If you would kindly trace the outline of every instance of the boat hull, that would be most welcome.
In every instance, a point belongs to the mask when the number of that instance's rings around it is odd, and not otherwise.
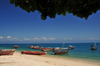
[[[0,50],[0,55],[13,55],[14,51],[15,53],[15,49],[13,50],[9,50],[5,49],[7,50]]]
[[[70,50],[67,50],[63,51],[53,51],[53,54],[63,54],[68,52]]]
[[[23,51],[20,53],[25,54],[37,55],[46,55],[46,52],[42,52],[36,51]]]
[[[14,48],[15,49],[19,48],[19,46],[15,45]]]
[[[52,48],[41,48],[41,51],[52,51]]]
[[[97,50],[97,46],[96,48],[91,48],[91,50]]]
[[[42,49],[39,47],[34,47],[31,49]]]
[[[28,46],[28,48],[33,48],[33,46]]]

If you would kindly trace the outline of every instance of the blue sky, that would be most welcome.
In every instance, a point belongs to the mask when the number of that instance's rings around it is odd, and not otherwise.
[[[24,10],[23,11],[20,7],[16,7],[8,2],[10,1],[8,0],[1,0],[0,3],[0,43],[63,43],[65,41],[67,43],[78,43],[95,42],[100,42],[100,10],[95,14],[90,15],[88,19],[86,21],[84,18],[80,18],[75,16],[72,15],[74,14],[66,14],[66,16],[58,15],[57,14],[55,19],[50,19],[48,16],[46,20],[42,20],[40,15],[36,10],[35,13],[31,12],[29,13]]]

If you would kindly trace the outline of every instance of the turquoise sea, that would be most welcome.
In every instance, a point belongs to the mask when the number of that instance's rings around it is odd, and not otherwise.
[[[64,47],[68,47],[70,45],[75,46],[75,48],[70,50],[69,51],[69,52],[64,54],[58,55],[53,55],[52,51],[47,52],[47,55],[51,56],[60,57],[67,58],[80,59],[92,61],[100,61],[100,43],[96,43],[97,48],[98,46],[97,50],[91,50],[91,45],[94,45],[94,43],[66,43],[65,42]],[[53,47],[51,48],[58,47],[62,47],[63,45],[63,43],[39,43],[35,44],[0,44],[0,49],[13,49],[14,45],[18,45],[20,47],[16,49],[16,51],[20,51],[20,52],[24,50],[35,51],[40,51],[42,50],[37,50],[31,49],[27,47],[27,46],[31,45],[29,46],[33,45],[37,45],[41,47]]]

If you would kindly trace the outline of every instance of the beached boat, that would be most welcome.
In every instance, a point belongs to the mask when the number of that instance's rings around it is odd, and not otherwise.
[[[46,55],[46,52],[34,51],[23,51],[20,53],[25,54],[37,55]]]
[[[0,49],[0,55],[13,55],[13,54],[15,51],[15,49]]]
[[[45,47],[47,48],[41,48],[41,51],[52,51],[53,48],[49,47]]]
[[[16,49],[20,47],[17,45],[14,46],[15,50]]]
[[[70,49],[74,49],[76,47],[74,46],[69,45],[68,48]]]
[[[91,49],[94,50],[96,50],[97,49],[96,44],[96,43],[93,45],[91,45]]]

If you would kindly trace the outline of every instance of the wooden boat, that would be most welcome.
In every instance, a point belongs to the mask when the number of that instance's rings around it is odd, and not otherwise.
[[[96,50],[97,49],[96,44],[95,42],[95,45],[91,45],[91,50]]]
[[[54,51],[62,49],[60,47],[56,47],[52,49],[54,50]]]
[[[33,48],[33,46],[28,46],[28,48]]]
[[[31,49],[41,49],[41,47],[35,46]]]
[[[74,46],[69,45],[68,48],[70,49],[74,49],[76,47]]]
[[[55,51],[63,49],[67,49],[69,48],[64,48],[57,47],[53,48],[53,51]]]
[[[20,47],[17,45],[14,46],[15,50],[16,49]]]
[[[53,51],[53,54],[63,54],[68,52],[70,50],[56,50],[58,51]]]
[[[37,55],[46,55],[46,52],[34,51],[23,51],[20,53],[25,54]]]
[[[52,51],[53,48],[49,47],[45,47],[47,48],[41,48],[41,51]]]
[[[0,55],[13,55],[13,54],[15,51],[15,49],[0,49]]]
[[[60,50],[55,49],[57,50],[53,49],[53,54],[63,54],[68,52],[70,50],[65,48],[64,49],[64,44],[63,42],[63,47],[61,48],[58,49]]]
[[[40,49],[42,48],[36,45],[32,45],[34,46],[28,46],[28,48],[36,49]]]

